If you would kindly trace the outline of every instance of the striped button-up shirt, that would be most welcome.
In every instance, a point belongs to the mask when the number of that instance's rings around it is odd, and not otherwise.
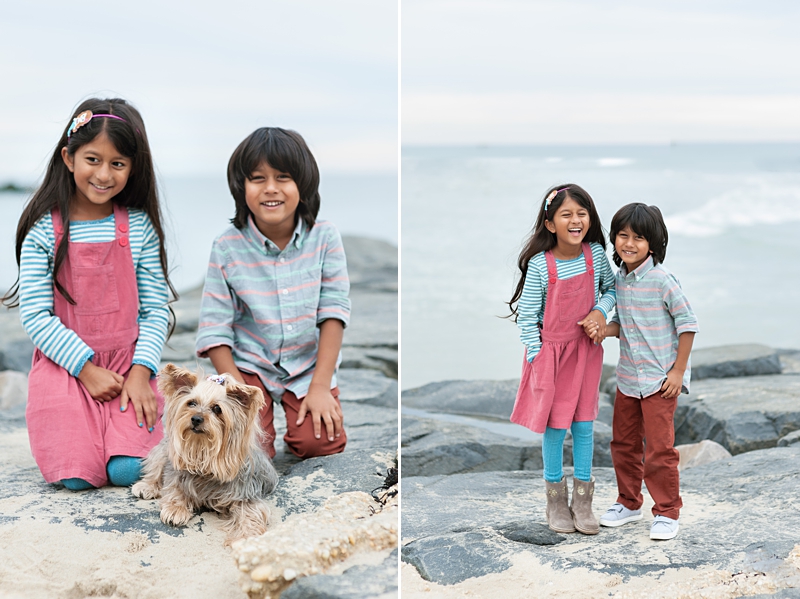
[[[616,275],[617,309],[612,321],[620,324],[620,356],[616,373],[618,389],[624,394],[633,397],[646,397],[658,392],[677,358],[678,338],[684,332],[698,332],[697,321],[692,309],[677,280],[662,264],[654,265],[651,256],[631,274],[623,265]],[[691,375],[690,360],[683,377],[683,392],[688,393]]]
[[[231,347],[234,361],[240,370],[258,375],[274,399],[279,399],[287,389],[302,399],[307,393],[316,364],[320,323],[329,318],[337,318],[347,325],[350,317],[349,282],[341,236],[331,223],[319,221],[309,230],[300,219],[291,240],[282,251],[258,230],[251,217],[243,230],[231,227],[214,240],[204,288],[196,346],[198,356],[204,357],[209,349],[223,345]],[[331,385],[337,385],[335,373]]]
[[[20,316],[22,324],[36,346],[49,358],[77,377],[86,362],[94,356],[94,351],[72,330],[66,327],[54,313],[54,289],[52,273],[54,264],[55,242],[51,215],[49,211],[33,226],[23,241],[20,260]],[[132,363],[147,366],[153,373],[157,372],[168,329],[169,310],[167,306],[169,290],[160,263],[159,239],[148,216],[141,210],[129,209],[129,244],[136,275],[139,298],[139,333]],[[77,243],[113,242],[116,233],[114,215],[100,220],[70,222],[70,241]]]

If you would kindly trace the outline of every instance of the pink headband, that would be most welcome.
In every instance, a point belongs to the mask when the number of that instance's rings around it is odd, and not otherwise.
[[[69,138],[75,131],[89,122],[94,118],[111,118],[125,122],[127,122],[124,118],[111,114],[93,114],[91,110],[85,110],[74,118],[69,128],[68,127],[67,137]]]
[[[547,197],[545,201],[545,208],[544,206],[545,214],[548,210],[550,204],[555,197],[562,191],[568,190],[569,186],[563,188],[552,191]]]

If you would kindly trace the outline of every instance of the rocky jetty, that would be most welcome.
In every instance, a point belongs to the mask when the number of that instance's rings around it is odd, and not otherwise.
[[[0,369],[10,372],[0,372],[0,407],[5,417],[0,423],[0,583],[1,595],[18,598],[103,596],[151,598],[245,598],[239,563],[226,547],[216,514],[206,511],[194,517],[186,528],[172,528],[160,522],[156,502],[136,500],[127,489],[109,487],[77,493],[44,482],[30,454],[24,418],[26,394],[25,384],[32,346],[20,326],[17,313],[4,311],[0,316]],[[353,493],[368,494],[383,486],[388,472],[397,464],[397,249],[391,245],[366,238],[344,237],[351,279],[352,323],[345,333],[339,382],[349,446],[343,454],[300,461],[277,442],[275,464],[282,478],[268,502],[281,537],[290,539],[292,523],[303,528],[330,498]],[[287,585],[282,597],[314,597],[315,589],[324,589],[325,597],[350,599],[397,596],[398,552],[383,540],[380,545],[358,552],[313,576],[299,572]],[[163,355],[163,361],[195,368],[194,343],[201,289],[185,292],[174,307],[179,324]],[[396,542],[397,510],[384,513],[380,525],[389,539],[392,517]],[[285,432],[283,411],[276,405],[276,426],[279,437]],[[210,363],[202,360],[200,366],[211,372]],[[308,530],[298,530],[298,538],[307,536]]]
[[[797,368],[799,352],[748,345],[696,350],[691,360],[700,367],[700,379],[692,381],[692,394],[682,396],[675,416],[676,440],[681,449],[681,490],[684,503],[679,537],[659,543],[649,539],[652,501],[645,491],[644,520],[615,529],[602,528],[598,536],[553,533],[547,526],[544,511],[546,502],[541,460],[541,438],[506,423],[515,399],[517,381],[457,381],[431,384],[402,393],[403,504],[401,553],[403,597],[501,596],[509,592],[524,597],[562,596],[583,597],[736,597],[741,596],[800,597],[800,512],[796,507],[800,481],[800,372]],[[613,395],[603,392],[595,442],[594,473],[596,480],[594,511],[598,516],[616,500],[616,482],[608,454]],[[614,383],[611,376],[602,390],[610,392]],[[568,446],[564,463],[571,464]]]

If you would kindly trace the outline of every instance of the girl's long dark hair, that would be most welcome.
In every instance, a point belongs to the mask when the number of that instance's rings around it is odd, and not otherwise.
[[[606,243],[599,217],[591,196],[580,186],[573,184],[561,184],[550,188],[544,195],[534,229],[527,240],[518,260],[518,265],[521,275],[511,299],[508,303],[511,312],[510,316],[516,322],[518,314],[517,309],[517,304],[522,294],[529,263],[532,257],[538,253],[550,250],[556,246],[557,242],[556,235],[548,230],[545,225],[545,221],[550,221],[567,198],[571,198],[588,211],[590,220],[590,225],[583,241],[589,243],[593,242],[598,243],[604,248]],[[546,208],[547,197],[554,191],[558,192]]]
[[[132,160],[130,175],[124,188],[113,198],[114,202],[123,207],[142,210],[147,214],[158,236],[160,260],[164,276],[174,301],[178,296],[168,276],[168,264],[164,241],[164,232],[153,163],[145,128],[141,115],[134,107],[122,99],[102,99],[92,98],[81,103],[73,112],[57,144],[46,169],[43,181],[24,208],[16,232],[16,259],[19,267],[23,241],[34,225],[46,214],[57,208],[63,221],[63,239],[55,253],[53,269],[53,280],[55,287],[70,304],[76,304],[58,279],[59,271],[67,254],[70,223],[70,202],[76,191],[74,177],[62,159],[62,148],[66,147],[68,154],[72,157],[78,149],[94,140],[99,134],[104,132],[120,153]],[[94,118],[67,137],[68,131],[74,118],[85,110],[91,110],[93,114],[112,114],[124,119],[104,118]],[[15,283],[2,299],[3,304],[13,308],[19,305],[19,273]],[[170,335],[174,328],[175,320],[174,313],[170,307]]]

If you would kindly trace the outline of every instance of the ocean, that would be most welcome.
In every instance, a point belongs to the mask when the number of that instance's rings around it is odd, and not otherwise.
[[[401,387],[407,389],[435,381],[458,379],[511,379],[519,376],[523,352],[515,323],[503,318],[517,277],[516,259],[532,227],[545,190],[554,184],[577,183],[593,195],[605,232],[616,209],[633,201],[658,205],[666,219],[670,237],[665,266],[677,276],[698,317],[700,331],[695,340],[695,348],[727,344],[760,343],[779,348],[800,348],[800,325],[795,313],[800,302],[800,143],[777,144],[680,144],[653,146],[404,147],[402,153],[401,248]],[[618,340],[610,339],[604,343],[605,363],[615,364],[618,356]]]
[[[225,229],[234,213],[234,204],[223,173],[222,177],[164,177],[161,181],[161,197],[166,223],[167,247],[173,284],[179,292],[203,284],[213,239]],[[319,218],[332,221],[343,235],[358,235],[380,239],[397,245],[398,239],[397,175],[391,173],[335,173],[322,173],[320,186],[321,206]],[[16,279],[17,267],[14,255],[15,235],[18,220],[29,193],[5,193],[0,193],[0,288],[5,292]]]

